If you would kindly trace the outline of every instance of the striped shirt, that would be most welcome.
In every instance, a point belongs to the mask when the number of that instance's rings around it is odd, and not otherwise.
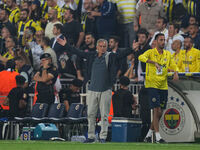
[[[124,24],[133,22],[136,11],[136,0],[108,0],[111,2],[116,3],[118,9],[119,15],[119,23]]]

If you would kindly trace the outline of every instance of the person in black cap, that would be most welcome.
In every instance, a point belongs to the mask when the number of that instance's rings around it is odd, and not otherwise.
[[[83,84],[83,81],[78,79],[74,79],[68,89],[65,89],[61,90],[59,95],[61,103],[64,103],[65,104],[66,112],[68,111],[71,104],[74,103],[80,103],[80,90]]]
[[[37,86],[36,89],[38,93],[37,96],[37,103],[45,103],[49,105],[53,104],[55,100],[54,89],[54,85],[57,79],[58,74],[57,69],[54,65],[53,67],[51,55],[48,53],[43,53],[40,58],[41,62],[41,66],[39,71],[35,74],[33,79],[37,82]]]
[[[9,93],[7,97],[5,103],[4,101],[4,105],[9,105],[9,116],[10,118],[17,117],[21,117],[25,116],[27,108],[27,103],[28,95],[24,89],[25,87],[25,80],[26,80],[23,76],[19,75],[18,75],[15,77],[16,81],[17,87],[13,88]]]
[[[136,109],[136,102],[133,95],[132,94],[128,89],[128,85],[130,84],[130,81],[128,77],[122,76],[120,79],[120,89],[116,91],[112,97],[113,109],[114,117],[124,117],[131,118],[132,116],[132,110],[135,109]]]

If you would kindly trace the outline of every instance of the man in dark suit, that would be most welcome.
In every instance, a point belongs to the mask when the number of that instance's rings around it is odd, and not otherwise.
[[[55,36],[55,38],[52,38],[51,41],[51,47],[55,52],[57,56],[57,60],[59,60],[60,56],[64,53],[64,47],[57,42],[58,37],[59,38],[64,39],[64,35],[62,34],[63,30],[63,25],[61,24],[55,24],[53,29],[53,33]]]

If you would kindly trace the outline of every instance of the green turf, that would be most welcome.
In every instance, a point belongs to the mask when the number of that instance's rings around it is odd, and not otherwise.
[[[183,144],[185,143],[179,144],[155,144],[137,143],[110,143],[102,144],[98,143],[90,144],[77,143],[71,142],[57,142],[39,141],[0,141],[0,150],[200,150],[200,144]]]

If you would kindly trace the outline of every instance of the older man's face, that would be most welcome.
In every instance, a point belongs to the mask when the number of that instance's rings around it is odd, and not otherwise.
[[[105,53],[107,50],[107,46],[106,42],[105,42],[101,41],[103,42],[99,42],[97,46],[97,49],[98,53]]]

